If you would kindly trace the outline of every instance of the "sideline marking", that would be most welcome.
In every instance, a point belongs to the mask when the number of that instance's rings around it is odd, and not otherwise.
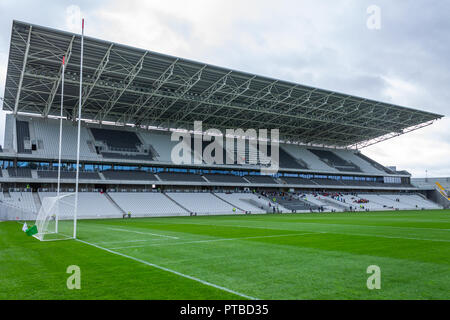
[[[246,299],[255,300],[260,300],[256,298],[238,292],[206,281],[195,277],[178,272],[174,270],[163,267],[146,261],[114,251],[110,249],[105,248],[98,245],[87,242],[79,239],[74,239],[77,241],[97,248],[108,252],[114,254],[127,258],[158,269],[175,274],[176,275],[192,280],[214,288],[242,297]]]
[[[293,222],[287,221],[282,223],[302,225],[309,224],[323,226],[336,226],[351,227],[355,227],[378,228],[376,229],[384,228],[407,229],[416,229],[426,231],[424,230],[441,231],[450,231],[450,229],[432,228],[412,227],[390,226],[379,225],[379,226],[359,224],[349,224],[339,223],[335,224],[316,222]],[[176,222],[172,224],[189,224],[196,225],[215,226],[246,228],[264,229],[279,230],[295,231],[296,230],[276,227],[266,226],[267,227],[249,225],[247,226],[243,225],[217,224],[202,223],[194,222],[187,222],[179,223],[181,222]],[[257,222],[261,222],[261,220],[257,220]],[[448,223],[446,220],[444,223]]]
[[[335,232],[332,231],[328,232],[323,232],[325,233],[332,234],[351,235],[369,237],[380,237],[384,238],[401,239],[412,240],[427,241],[446,242],[450,242],[450,240],[442,239],[435,239],[423,238],[409,237],[391,236],[383,235],[371,234],[357,233],[353,233]]]
[[[390,238],[397,239],[416,240],[427,241],[446,242],[450,242],[450,240],[444,239],[435,239],[425,238],[411,237],[391,236],[375,234],[365,233],[359,233],[340,231],[318,231],[313,233],[333,234],[350,235],[360,236],[375,237]],[[363,225],[341,224],[333,224],[311,223],[302,223],[306,224],[330,226],[348,226],[376,228],[381,228],[385,227],[392,228],[398,228],[403,229],[410,228],[428,230],[445,231],[449,231],[450,229],[444,229],[422,228],[407,227],[385,226],[369,226]],[[187,224],[198,225],[224,227],[248,228],[251,229],[253,228],[258,229],[265,229],[291,231],[296,231],[292,229],[273,228],[257,226],[231,225],[214,224],[200,223],[184,223]],[[181,224],[180,222],[175,224]]]
[[[107,228],[107,229],[116,231],[129,232],[134,233],[147,235],[151,235],[163,237],[174,239],[180,239],[177,237],[171,236],[158,234],[146,232],[135,231],[131,230],[115,228]]]
[[[351,235],[364,236],[369,236],[391,238],[405,239],[416,240],[433,241],[444,242],[450,242],[450,240],[444,239],[435,239],[425,238],[409,237],[391,236],[387,236],[375,234],[355,233],[351,233],[343,231],[340,232],[336,231],[318,231],[314,233],[323,233]],[[311,223],[306,222],[301,224],[307,224],[329,226],[342,226],[346,227],[353,226],[358,227],[385,228],[383,227],[392,228],[396,228],[405,229],[409,228],[426,230],[445,231],[450,231],[450,229],[422,228],[407,227],[385,226],[369,226],[363,225],[341,224],[333,224]],[[263,229],[291,231],[295,231],[297,230],[274,227],[276,228],[255,226],[231,225],[223,225],[200,223],[185,223],[188,224],[197,225],[214,226],[221,227],[219,226],[227,227],[246,228],[253,229],[251,228],[259,229]]]
[[[98,245],[102,244],[106,244],[123,243],[129,243],[142,242],[157,241],[168,240],[166,239],[149,239],[145,240],[132,240],[112,241],[98,242],[94,243]]]
[[[311,234],[319,234],[323,232],[307,232],[309,233],[289,234],[278,235],[258,236],[247,237],[231,238],[210,239],[204,240],[197,240],[182,242],[176,242],[160,244],[151,244],[147,245],[131,246],[120,247],[110,248],[116,250],[121,249],[132,248],[136,248],[152,246],[164,246],[177,245],[197,243],[206,243],[224,241],[228,241],[243,240],[252,239],[269,238],[278,237],[297,236]]]

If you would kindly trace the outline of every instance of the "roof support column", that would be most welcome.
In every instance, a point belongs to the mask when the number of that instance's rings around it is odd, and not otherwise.
[[[54,81],[51,91],[49,96],[44,110],[42,114],[45,117],[47,117],[50,111],[53,104],[53,102],[58,90],[57,90],[62,80],[63,67],[62,63],[59,71],[59,75],[56,81]],[[65,53],[65,60],[66,66],[67,66],[70,60],[72,53],[72,47],[75,37],[76,36],[73,36],[67,49]]]
[[[30,26],[29,29],[28,35],[25,52],[24,56],[22,69],[19,81],[17,95],[16,93],[16,98],[14,108],[14,115],[16,115],[18,111],[18,109],[23,80],[25,72],[28,56],[30,45],[32,30],[32,26]]]
[[[84,106],[85,103],[89,97],[95,87],[106,67],[109,62],[110,53],[113,46],[113,44],[111,44],[108,49],[102,60],[96,70],[94,74],[94,81],[89,85],[85,86],[85,88],[83,91],[82,100],[82,104],[80,105]],[[73,109],[72,118],[72,119],[76,119],[78,112],[79,101],[78,100]]]

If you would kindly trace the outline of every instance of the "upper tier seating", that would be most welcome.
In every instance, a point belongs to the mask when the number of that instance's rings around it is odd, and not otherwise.
[[[322,185],[337,186],[342,186],[344,185],[342,181],[341,180],[325,179],[312,179],[310,180],[318,185]]]
[[[152,181],[156,181],[158,180],[154,174],[149,172],[143,171],[133,171],[129,170],[131,171],[103,171],[102,173],[105,178],[105,179],[112,180],[133,180]]]
[[[358,152],[354,154],[365,161],[369,162],[371,165],[380,171],[383,172],[390,174],[394,174],[395,172],[383,166],[377,162],[373,160],[359,152]]]
[[[308,185],[314,185],[316,184],[312,181],[311,180],[299,177],[282,177],[279,179],[281,179],[287,183],[287,184],[291,184]]]
[[[160,179],[164,181],[178,181],[197,182],[207,182],[199,175],[198,175],[190,173],[167,172],[159,172],[157,174]]]
[[[326,150],[314,149],[308,149],[309,151],[313,153],[323,161],[329,165],[335,168],[340,171],[357,172],[361,172],[360,168],[354,164],[341,158],[331,151]]]
[[[122,159],[145,160],[150,161],[154,159],[151,145],[144,148],[143,145],[136,132],[125,130],[117,130],[98,128],[89,128],[95,140],[103,143],[107,146],[95,144],[98,152],[102,154],[103,158],[114,159]]]
[[[202,175],[209,181],[211,182],[215,182],[234,183],[247,183],[248,185],[248,182],[241,177],[239,176],[234,175],[216,174],[206,174]]]
[[[90,128],[91,132],[95,139],[95,140],[104,142],[112,150],[125,151],[138,152],[138,146],[142,145],[142,143],[139,139],[135,132],[127,131],[123,131],[107,129],[99,128]]]
[[[409,188],[413,188],[413,186],[411,184],[407,183],[383,183],[379,182],[381,183],[375,183],[375,186],[384,187],[396,187]]]
[[[134,128],[106,126],[110,128],[99,128],[96,124],[83,123],[81,127],[81,134],[80,155],[81,159],[123,159],[141,161],[156,161],[170,164],[173,147],[178,144],[178,141],[171,141],[171,131],[146,130]],[[395,174],[402,173],[391,171],[355,150],[335,149],[329,149],[291,144],[281,143],[279,151],[280,168],[296,169],[310,172],[327,174],[345,172],[363,172],[369,175]],[[5,149],[7,153],[15,148],[12,136],[16,138],[19,151],[57,159],[59,149],[59,119],[44,119],[36,117],[19,117],[17,120],[8,116],[5,128]],[[77,126],[75,122],[63,120],[62,153],[63,158],[75,158],[77,146]],[[252,154],[253,145],[246,141],[245,151],[238,151],[236,142],[234,153],[237,159],[244,159],[247,164],[251,160],[261,161],[258,152]],[[203,150],[209,143],[203,140],[202,145]],[[15,135],[12,128],[16,122]],[[268,145],[268,154],[272,153]]]
[[[31,168],[17,168],[9,167],[7,170],[10,177],[28,178],[32,178]]]
[[[37,171],[39,179],[40,178],[52,178],[57,179],[58,175],[58,171],[56,170],[39,170]],[[97,172],[80,171],[79,174],[79,179],[87,179],[96,180],[100,179],[100,178]],[[76,177],[76,172],[74,171],[67,171],[61,170],[60,175],[61,179],[75,179]]]
[[[323,179],[317,178],[307,179],[299,177],[281,177],[279,178],[287,183],[285,184],[302,185],[327,186],[351,186],[360,187],[358,186],[365,187],[379,187],[410,188],[414,186],[407,184],[402,184],[388,183],[367,181],[353,180],[345,180]]]
[[[309,151],[306,147],[293,144],[281,144],[282,148],[290,154],[296,159],[300,159],[300,160],[305,162],[310,170],[316,171],[331,172],[338,172],[338,170],[328,165],[324,162],[319,159],[316,155]]]
[[[270,184],[278,184],[278,183],[274,178],[270,176],[258,175],[246,175],[248,176],[244,176],[246,180],[250,181],[251,183]]]
[[[53,119],[34,119],[29,123],[33,129],[35,138],[37,145],[37,150],[32,153],[36,154],[54,157],[56,159],[58,158],[59,148],[59,133],[60,121]],[[76,123],[69,121],[63,121],[62,130],[62,136],[61,153],[63,158],[75,158],[77,151],[77,133],[78,129]],[[98,159],[99,157],[96,153],[94,148],[87,128],[82,125],[80,129],[80,157],[83,158]]]
[[[334,153],[341,158],[346,161],[352,163],[360,168],[362,172],[379,175],[381,174],[385,174],[386,172],[375,166],[370,162],[365,160],[357,155],[360,153],[359,151],[342,149],[334,149],[333,152]]]
[[[157,154],[154,154],[154,160],[170,163],[171,162],[171,153],[173,149],[178,143],[178,141],[171,141],[171,133],[166,131],[148,131],[144,130],[139,132],[139,136],[143,139],[144,144],[148,145],[152,145]]]
[[[32,153],[30,143],[30,134],[29,125],[27,121],[21,121],[17,120],[16,122],[17,144],[17,149],[18,153],[23,153],[30,154]],[[26,149],[26,144],[28,144],[27,148]]]
[[[128,159],[141,160],[145,160],[149,161],[153,160],[153,156],[150,154],[129,154],[106,152],[101,152],[101,153],[104,158],[113,159]]]
[[[309,169],[307,163],[300,159],[297,159],[292,156],[282,148],[280,146],[279,151],[279,167],[282,168],[303,169]]]
[[[365,186],[363,187],[370,186],[374,186],[377,184],[374,182],[365,181],[355,180],[341,180],[341,182],[343,185],[352,186]]]

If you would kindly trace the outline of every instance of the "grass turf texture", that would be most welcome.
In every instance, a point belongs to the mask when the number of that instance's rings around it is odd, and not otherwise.
[[[139,262],[75,240],[44,242],[26,236],[17,222],[0,222],[0,299],[242,299],[242,297],[188,278],[144,264],[144,261],[259,299],[450,299],[450,210],[434,211],[419,211],[352,213],[185,217],[105,220],[82,220],[78,222],[79,238],[92,244],[141,260]],[[81,269],[81,290],[68,290],[66,286],[67,277],[66,268],[70,265],[78,265]],[[369,265],[378,265],[381,269],[381,290],[368,290],[365,284],[369,275],[365,272]]]

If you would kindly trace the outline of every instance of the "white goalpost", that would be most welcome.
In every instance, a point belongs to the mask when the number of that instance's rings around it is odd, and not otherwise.
[[[65,63],[65,58],[63,55],[62,65],[61,86],[61,95],[60,116],[59,137],[59,143],[58,162],[58,166],[57,187],[57,197],[59,197],[60,193],[60,186],[61,168],[61,164],[62,142],[62,127],[63,115],[64,93],[64,85]],[[58,224],[59,216],[58,211],[57,209],[56,218],[55,230],[57,234],[58,232]]]
[[[82,90],[83,68],[83,62],[84,40],[84,19],[82,19],[82,28],[81,43],[80,66],[80,76],[79,95],[78,118],[77,146],[76,169],[76,177],[75,198],[74,219],[73,238],[76,239],[77,235],[77,224],[78,202],[79,176],[79,168],[80,146],[81,120],[82,98]]]
[[[77,120],[78,124],[77,141],[76,170],[75,192],[67,194],[61,195],[61,186],[60,182],[61,176],[62,135],[63,110],[64,98],[64,84],[65,62],[65,56],[62,61],[61,81],[61,95],[60,116],[59,139],[58,169],[57,184],[57,190],[56,197],[44,197],[35,223],[38,233],[33,236],[42,241],[73,239],[77,239],[77,224],[78,202],[79,176],[80,143],[81,131],[82,88],[83,74],[84,31],[84,19],[82,19],[81,49],[80,62],[80,76],[79,95],[78,116]],[[74,199],[71,202],[72,195]]]

